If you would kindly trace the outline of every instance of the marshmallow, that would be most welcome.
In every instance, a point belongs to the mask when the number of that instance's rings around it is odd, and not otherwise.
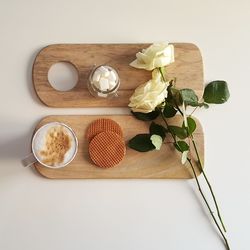
[[[116,82],[114,81],[109,81],[109,89],[113,89],[116,85]]]
[[[110,71],[110,73],[108,77],[109,80],[115,82],[117,79],[116,74],[112,71]]]
[[[100,86],[100,90],[102,91],[106,91],[109,90],[109,80],[103,77],[101,77],[99,82]]]
[[[106,67],[102,66],[97,69],[101,72],[101,74],[102,76],[107,77],[108,77],[110,73],[109,72],[109,71]]]
[[[98,89],[100,89],[100,85],[99,81],[95,81],[94,83],[93,81],[94,86]]]
[[[100,66],[99,68],[98,66],[92,76],[92,83],[98,90],[103,91],[109,91],[115,88],[117,84],[118,77],[114,70],[113,69],[108,67],[109,66]]]
[[[92,78],[94,82],[99,82],[101,75],[98,71],[95,71],[93,75],[93,78]]]

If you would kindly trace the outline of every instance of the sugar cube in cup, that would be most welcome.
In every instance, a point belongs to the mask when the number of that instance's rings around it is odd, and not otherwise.
[[[119,78],[118,74],[115,69],[107,65],[103,65],[96,67],[90,76],[89,83],[89,87],[88,85],[91,94],[95,96],[103,97],[107,97],[110,95],[114,95],[117,90],[119,86]]]

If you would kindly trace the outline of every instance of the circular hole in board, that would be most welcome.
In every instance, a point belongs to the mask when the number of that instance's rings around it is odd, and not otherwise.
[[[68,91],[72,89],[76,86],[79,77],[78,72],[75,66],[72,64],[68,62],[60,62],[53,64],[50,68],[48,72],[48,80],[52,87],[57,90],[60,91]]]

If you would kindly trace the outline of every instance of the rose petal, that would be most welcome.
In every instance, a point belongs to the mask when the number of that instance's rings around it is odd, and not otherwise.
[[[130,64],[132,67],[148,70],[152,70],[158,67],[166,66],[167,65],[173,62],[174,62],[174,46],[170,45],[166,42],[161,42],[163,43],[155,43],[150,46],[146,49],[143,49],[142,52],[138,52],[136,55],[137,59]]]
[[[160,149],[162,145],[162,143],[163,141],[161,136],[154,134],[150,137],[150,139],[152,143],[155,147],[156,150],[160,150]]]
[[[182,154],[181,163],[184,164],[186,163],[188,154],[189,151],[184,151]]]

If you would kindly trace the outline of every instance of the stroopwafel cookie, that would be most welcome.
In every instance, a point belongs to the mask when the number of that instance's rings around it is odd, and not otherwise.
[[[122,160],[125,154],[126,150],[125,144],[122,138],[122,137],[115,133],[114,132],[106,131],[107,132],[102,132],[96,135],[91,141],[89,145],[89,154],[92,161],[98,166],[104,168],[114,167],[116,165]]]
[[[113,132],[117,134],[122,137],[123,137],[123,133],[121,128],[119,124],[114,121],[110,119],[105,118],[101,118],[92,122],[89,126],[86,133],[86,137],[89,143],[97,134],[98,134],[102,132],[106,132],[108,131]]]

